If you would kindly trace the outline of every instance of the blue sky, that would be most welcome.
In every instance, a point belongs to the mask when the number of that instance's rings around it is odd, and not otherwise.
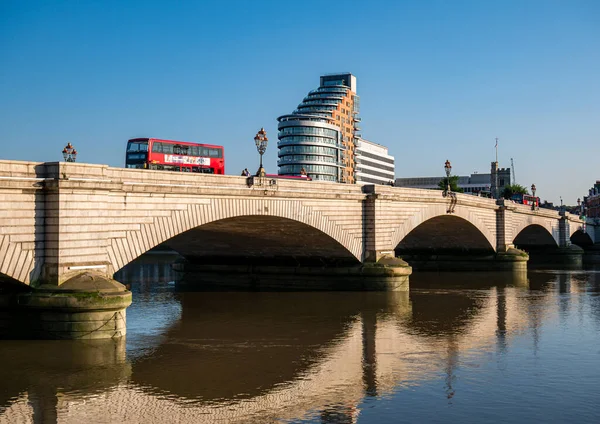
[[[396,158],[396,177],[443,175],[444,160],[451,159],[455,174],[487,173],[494,156],[494,138],[499,137],[499,165],[508,168],[513,157],[517,182],[528,187],[534,182],[542,199],[573,204],[600,176],[600,2],[591,1],[346,1],[342,2],[228,1],[0,1],[0,159],[43,161],[61,160],[61,149],[68,140],[79,150],[78,161],[123,166],[126,139],[147,136],[225,145],[227,174],[239,174],[244,167],[257,168],[258,158],[252,137],[264,126],[271,141],[264,159],[268,172],[277,172],[277,116],[292,112],[309,90],[317,87],[322,73],[350,71],[357,76],[364,138],[386,145]]]

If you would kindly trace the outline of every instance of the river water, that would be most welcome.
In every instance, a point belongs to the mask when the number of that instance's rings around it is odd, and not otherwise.
[[[165,257],[153,256],[130,267],[118,277],[132,286],[133,303],[127,311],[127,340],[86,342],[52,341],[0,341],[0,423],[166,423],[170,422],[195,423],[270,423],[473,423],[490,422],[513,423],[549,422],[600,423],[600,268],[580,270],[530,270],[526,275],[471,273],[413,273],[410,293],[361,293],[355,292],[267,293],[197,292],[179,290]]]

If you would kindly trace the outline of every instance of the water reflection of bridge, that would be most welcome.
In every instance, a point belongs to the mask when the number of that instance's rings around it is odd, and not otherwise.
[[[28,357],[16,358],[3,349],[0,355],[3,364],[11,363],[14,367],[4,367],[0,381],[17,381],[22,384],[0,398],[0,405],[12,404],[0,414],[0,423],[21,417],[25,421],[46,422],[80,422],[91,417],[101,417],[108,422],[248,422],[267,422],[276,419],[320,418],[324,423],[342,414],[346,423],[355,421],[364,397],[384,395],[396,388],[440,378],[440,371],[445,372],[446,396],[459,396],[452,384],[463,357],[488,352],[497,356],[506,351],[515,335],[530,332],[534,344],[539,336],[541,322],[560,319],[561,309],[572,307],[568,304],[555,309],[546,307],[559,292],[584,290],[586,284],[598,284],[597,280],[586,282],[575,275],[534,274],[529,275],[529,284],[518,279],[509,284],[488,283],[487,290],[470,290],[466,283],[459,291],[441,287],[434,280],[415,281],[423,287],[407,293],[391,293],[335,294],[335,301],[325,293],[284,294],[262,293],[251,294],[187,293],[180,295],[183,317],[166,332],[163,343],[150,355],[131,364],[125,361],[124,345],[113,341],[91,346],[82,357],[79,348],[68,351],[80,366],[57,368],[49,360],[47,373],[31,373],[26,381],[21,371],[40,359],[39,348]],[[580,298],[561,298],[561,302],[573,302]]]

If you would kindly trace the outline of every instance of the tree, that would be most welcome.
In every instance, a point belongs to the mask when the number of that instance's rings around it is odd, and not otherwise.
[[[462,193],[464,191],[462,188],[458,187],[458,176],[451,176],[449,177],[450,189],[453,193],[454,192]],[[438,189],[442,190],[446,190],[448,185],[448,179],[449,178],[445,177],[438,183]]]
[[[505,199],[511,199],[511,197],[515,194],[528,194],[528,190],[523,186],[518,184],[514,184],[510,185],[506,185],[503,190],[502,195]]]

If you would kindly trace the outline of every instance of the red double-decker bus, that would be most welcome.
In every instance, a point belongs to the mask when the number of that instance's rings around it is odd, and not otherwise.
[[[201,173],[224,174],[224,150],[222,146],[148,138],[136,138],[128,140],[125,163],[127,168],[163,170]]]
[[[512,195],[511,199],[517,203],[539,207],[539,197],[536,197],[526,194],[517,193]]]

